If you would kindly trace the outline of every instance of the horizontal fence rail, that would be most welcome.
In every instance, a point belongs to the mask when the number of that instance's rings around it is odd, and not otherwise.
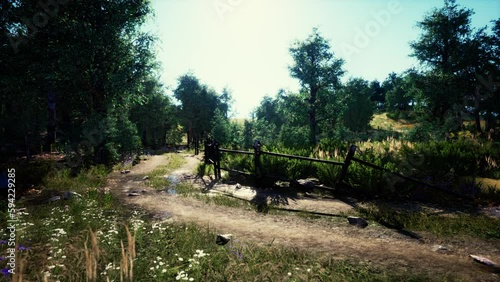
[[[336,165],[344,165],[344,162],[340,162],[328,160],[312,158],[299,156],[284,154],[279,153],[269,152],[262,151],[261,154],[270,155],[279,157],[283,157],[292,159],[296,159],[310,161],[322,163],[326,163]]]
[[[232,150],[221,148],[219,148],[219,151],[222,152],[234,153],[243,154],[253,155],[254,153],[255,152],[248,151],[236,150]]]
[[[220,167],[220,169],[225,171],[237,173],[249,176],[252,176],[252,174],[248,172],[241,171],[228,168],[224,167]]]
[[[218,142],[211,140],[205,142],[204,150],[205,154],[205,163],[214,165],[214,172],[216,180],[221,178],[221,170],[256,177],[258,181],[263,177],[265,177],[297,183],[296,180],[278,176],[269,175],[262,172],[260,157],[263,155],[308,161],[342,166],[341,170],[336,181],[336,184],[343,184],[344,180],[347,176],[349,167],[352,162],[356,162],[362,165],[388,173],[400,178],[419,184],[432,189],[462,198],[469,198],[468,196],[433,185],[388,169],[358,158],[354,157],[357,148],[354,144],[350,146],[345,158],[344,162],[321,159],[271,152],[261,151],[262,145],[257,140],[254,144],[254,151],[234,150],[220,148]],[[220,160],[221,152],[236,154],[253,155],[254,159],[254,169],[253,173],[236,170],[225,167],[221,167]],[[333,189],[331,187],[326,188]]]
[[[433,189],[450,194],[462,198],[470,198],[465,195],[464,195],[447,190],[437,186],[432,185],[411,177],[405,176],[397,172],[394,172],[390,170],[376,165],[360,159],[353,157],[352,160],[366,166],[389,173],[396,176],[415,183],[423,185],[429,188]]]

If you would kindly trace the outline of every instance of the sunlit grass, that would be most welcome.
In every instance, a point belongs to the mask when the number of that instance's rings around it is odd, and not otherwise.
[[[164,155],[167,159],[168,163],[165,165],[160,166],[155,169],[147,175],[150,178],[146,180],[146,185],[158,190],[162,190],[169,185],[168,180],[164,177],[176,169],[182,166],[185,162],[184,158],[180,155],[175,153],[169,153]]]
[[[388,131],[392,131],[403,132],[407,131],[414,127],[414,124],[404,122],[404,120],[395,121],[387,116],[387,113],[382,113],[378,114],[374,114],[373,118],[370,122],[371,127],[374,129],[380,129]]]
[[[43,180],[43,186],[49,189],[54,190],[66,191],[69,190],[77,192],[82,192],[91,188],[96,188],[101,186],[106,183],[106,178],[108,171],[104,166],[98,166],[82,171],[74,178],[70,176],[70,169],[64,169],[56,171],[49,173],[47,177]]]

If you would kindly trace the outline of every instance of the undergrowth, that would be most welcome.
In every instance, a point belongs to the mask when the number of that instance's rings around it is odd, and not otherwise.
[[[24,209],[17,212],[18,220],[16,238],[16,277],[10,277],[6,260],[0,261],[0,266],[5,274],[0,280],[31,281],[193,281],[402,281],[427,281],[431,278],[425,274],[410,273],[381,268],[367,262],[344,259],[334,259],[330,256],[282,246],[274,246],[271,241],[266,245],[257,245],[234,238],[225,247],[215,244],[216,230],[209,227],[190,224],[160,222],[151,220],[149,215],[141,210],[122,206],[113,196],[96,188],[104,183],[102,168],[94,168],[73,177],[64,171],[47,176],[45,183],[55,189],[81,191],[82,197],[31,206],[17,206]],[[2,220],[2,240],[0,244],[0,252],[6,254],[7,248],[6,239],[10,236],[5,228],[6,221]]]

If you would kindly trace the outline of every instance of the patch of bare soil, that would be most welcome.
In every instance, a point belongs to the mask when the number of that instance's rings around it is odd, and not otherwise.
[[[146,187],[142,180],[143,176],[158,166],[167,162],[164,156],[153,156],[147,161],[132,168],[129,174],[112,173],[108,188],[126,204],[140,207],[150,212],[160,219],[194,223],[215,228],[222,233],[231,233],[241,241],[249,241],[262,245],[275,244],[317,252],[337,258],[368,262],[400,271],[448,274],[452,277],[468,281],[500,281],[500,275],[480,266],[469,257],[470,254],[480,255],[500,263],[500,242],[473,239],[463,239],[443,242],[433,236],[421,234],[422,240],[413,239],[377,224],[370,224],[367,228],[361,229],[348,224],[345,218],[312,219],[290,215],[276,215],[259,213],[253,210],[205,204],[201,201],[192,198],[169,194],[163,191],[156,191]],[[318,199],[308,199],[296,194],[293,198],[287,197],[280,200],[280,204],[285,207],[332,213],[343,212],[348,213],[353,210],[349,205],[338,200]],[[186,164],[171,174],[180,176],[187,181],[192,181],[202,189],[202,181],[194,179],[193,173],[200,157],[184,154]],[[211,189],[221,190],[236,196],[253,197],[262,192],[254,190],[250,187],[215,186]],[[127,196],[132,191],[140,191],[141,196]]]

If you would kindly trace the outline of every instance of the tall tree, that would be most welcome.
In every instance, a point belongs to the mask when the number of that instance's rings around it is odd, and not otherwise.
[[[308,105],[309,125],[310,130],[309,135],[309,143],[314,146],[317,142],[317,131],[318,122],[317,118],[318,104],[318,94],[324,91],[331,91],[340,85],[339,79],[344,73],[342,67],[344,60],[335,58],[328,41],[321,36],[317,28],[314,28],[312,33],[306,40],[295,42],[289,50],[294,62],[289,68],[291,76],[298,79],[303,89],[307,94],[306,100]]]
[[[438,70],[445,73],[455,73],[459,71],[463,68],[462,63],[466,47],[466,43],[470,37],[472,32],[470,25],[470,17],[474,14],[472,10],[461,8],[457,5],[455,0],[445,0],[443,7],[433,9],[430,13],[426,15],[422,21],[417,23],[417,26],[421,28],[423,32],[417,40],[410,43],[410,45],[413,50],[412,56],[416,57],[419,61],[427,65],[433,70]]]
[[[475,75],[478,70],[477,66],[478,60],[477,54],[480,45],[476,39],[483,29],[475,32],[471,27],[471,18],[473,11],[457,5],[455,0],[445,0],[443,7],[434,9],[428,14],[416,25],[422,29],[422,33],[418,39],[409,44],[413,50],[412,56],[416,57],[420,62],[429,68],[421,80],[421,85],[428,98],[426,102],[431,111],[433,117],[442,122],[447,118],[456,118],[457,122],[461,122],[461,112],[465,110],[466,97],[474,92],[476,81]],[[479,110],[474,113],[479,120]]]
[[[231,100],[230,92],[226,89],[220,97],[217,93],[206,85],[200,83],[199,79],[191,73],[183,75],[178,79],[178,85],[174,92],[174,97],[181,102],[181,109],[180,114],[181,118],[181,122],[188,136],[188,144],[192,144],[196,136],[200,136],[204,133],[209,133],[212,128],[212,121],[215,115],[215,111],[218,109],[221,114],[227,118],[227,115],[230,108],[229,104]]]
[[[141,137],[142,145],[149,148],[159,148],[166,145],[167,139],[172,140],[171,136],[167,136],[170,134],[175,134],[175,131],[179,123],[177,116],[178,109],[174,106],[169,97],[165,95],[161,83],[160,85],[156,79],[152,79],[145,88],[146,100],[144,103],[134,105],[131,109],[130,114],[130,120],[136,124],[139,133]]]
[[[391,112],[406,111],[410,105],[414,101],[413,92],[411,91],[412,83],[409,75],[405,74],[399,75],[393,72],[387,78],[384,82],[384,87],[387,91],[386,96],[386,111]]]
[[[471,54],[465,57],[470,60],[469,65],[469,83],[475,86],[474,91],[469,92],[466,98],[466,105],[469,112],[475,117],[476,129],[481,132],[480,116],[483,115],[485,122],[485,130],[488,131],[493,127],[497,118],[500,113],[500,94],[499,92],[500,86],[500,19],[492,21],[493,26],[488,34],[485,29],[482,29],[475,34],[473,38],[469,41],[467,54]]]
[[[387,92],[378,80],[375,80],[370,82],[370,86],[371,92],[370,100],[374,102],[375,103],[377,108],[380,109],[385,107],[386,97],[386,92]]]

